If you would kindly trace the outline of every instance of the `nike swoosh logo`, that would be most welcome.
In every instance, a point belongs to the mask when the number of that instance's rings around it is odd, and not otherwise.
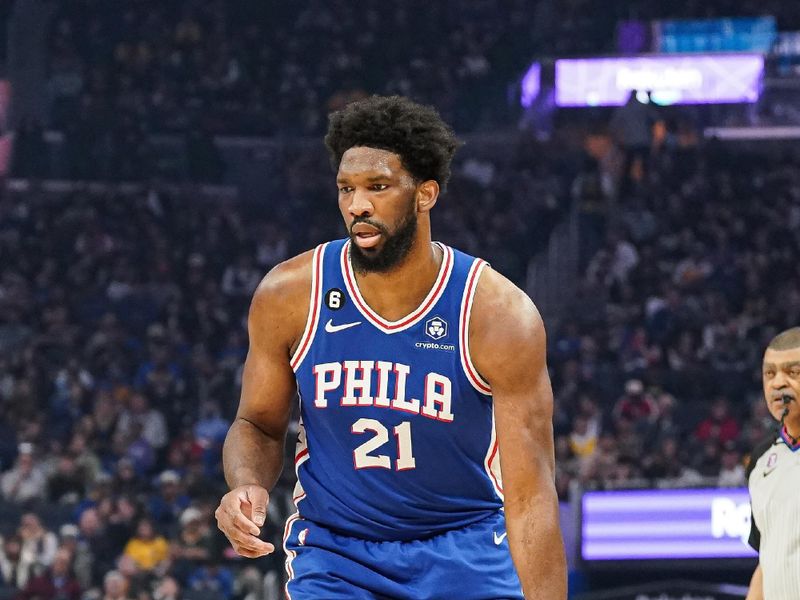
[[[494,541],[495,545],[500,545],[507,535],[507,532],[504,532],[500,535],[497,534],[497,532],[493,532]]]
[[[325,331],[329,333],[333,333],[347,329],[361,324],[361,322],[356,322],[346,323],[338,325],[334,325],[331,318],[325,325]]]

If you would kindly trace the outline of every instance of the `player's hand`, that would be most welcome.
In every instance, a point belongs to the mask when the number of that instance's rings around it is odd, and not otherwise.
[[[274,545],[259,539],[260,529],[265,521],[269,495],[266,489],[257,485],[251,484],[235,488],[223,496],[219,505],[215,512],[215,516],[219,528],[227,537],[236,553],[242,556],[250,558],[258,558],[274,551]]]

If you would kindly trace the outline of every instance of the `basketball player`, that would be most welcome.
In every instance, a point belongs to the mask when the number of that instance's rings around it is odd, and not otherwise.
[[[219,526],[240,556],[257,557],[271,552],[274,546],[259,539],[270,490],[281,472],[284,440],[295,393],[301,397],[301,426],[295,458],[298,481],[294,498],[298,512],[285,523],[287,596],[293,599],[511,599],[526,598],[557,600],[566,598],[566,568],[555,487],[551,389],[545,362],[545,331],[539,314],[528,297],[487,264],[431,239],[430,213],[448,179],[456,139],[434,110],[399,97],[372,97],[332,114],[326,141],[336,168],[339,205],[349,236],[326,244],[273,268],[254,294],[249,317],[250,348],[245,365],[240,406],[224,446],[224,469],[230,489],[215,512]]]
[[[759,563],[752,577],[747,600],[797,600],[800,596],[800,497],[798,493],[800,480],[800,408],[797,403],[800,396],[800,327],[794,327],[776,336],[767,347],[763,362],[763,384],[765,397],[770,413],[782,423],[777,439],[773,437],[753,451],[748,468],[748,478],[753,516],[751,523],[750,544],[759,554]]]

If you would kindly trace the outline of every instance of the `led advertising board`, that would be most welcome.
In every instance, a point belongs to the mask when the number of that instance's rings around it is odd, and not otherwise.
[[[721,489],[638,490],[586,492],[581,499],[580,555],[584,561],[615,561],[685,559],[723,559],[756,557],[756,552],[747,544],[751,514],[747,488]]]
[[[745,51],[766,53],[770,51],[778,35],[776,19],[772,16],[743,17],[716,19],[690,20],[660,20],[653,23],[654,51],[667,53],[680,52],[716,52]]]
[[[668,55],[557,60],[555,66],[556,102],[560,107],[619,106],[626,102],[631,90],[649,91],[654,102],[660,104],[752,103],[758,99],[765,58],[759,54],[738,54],[734,55]]]

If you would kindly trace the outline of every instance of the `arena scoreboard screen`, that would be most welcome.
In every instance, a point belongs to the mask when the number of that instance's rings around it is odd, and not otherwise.
[[[661,105],[686,104],[752,103],[758,101],[765,58],[760,54],[693,54],[689,55],[668,55],[575,59],[559,59],[555,64],[556,104],[562,107],[617,106],[625,104],[632,90],[649,91],[654,102]]]
[[[705,489],[637,490],[586,492],[581,499],[580,541],[580,557],[584,563],[632,561],[678,561],[752,559],[758,555],[748,544],[751,514],[747,488]]]

